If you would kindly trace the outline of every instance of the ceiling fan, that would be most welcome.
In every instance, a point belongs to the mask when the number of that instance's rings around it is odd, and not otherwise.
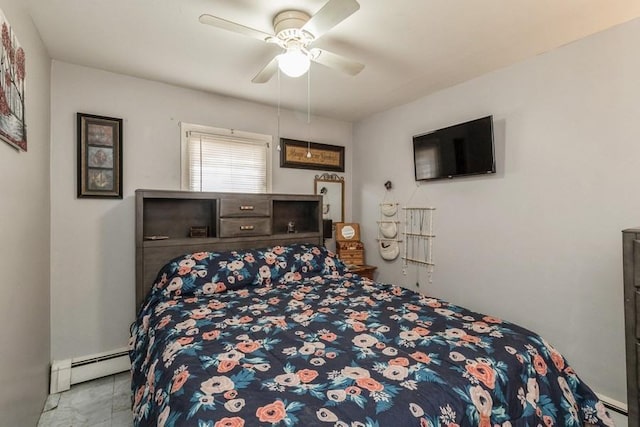
[[[283,53],[276,55],[251,81],[255,83],[264,83],[270,80],[279,68],[286,74],[292,77],[298,77],[307,72],[312,61],[351,75],[356,75],[363,69],[364,65],[334,53],[321,49],[311,47],[312,43],[352,14],[361,7],[356,0],[329,0],[317,13],[312,16],[304,12],[295,10],[283,10],[273,18],[274,35],[255,29],[215,16],[207,14],[202,14],[198,20],[202,23],[252,37],[268,43],[275,44],[284,49]]]

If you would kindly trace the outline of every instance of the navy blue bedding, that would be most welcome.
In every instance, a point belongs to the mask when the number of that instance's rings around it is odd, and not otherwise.
[[[541,337],[517,325],[396,286],[377,283],[347,272],[339,259],[323,248],[301,245],[222,253],[200,252],[172,260],[161,271],[132,328],[131,345],[133,408],[135,426],[241,427],[246,426],[483,426],[581,426],[588,423],[600,426],[614,425],[601,402],[574,372],[562,355]]]

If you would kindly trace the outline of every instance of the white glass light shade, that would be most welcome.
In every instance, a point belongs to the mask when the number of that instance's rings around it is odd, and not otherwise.
[[[299,77],[306,73],[310,66],[310,58],[298,48],[290,48],[284,53],[278,56],[279,69],[289,77]]]

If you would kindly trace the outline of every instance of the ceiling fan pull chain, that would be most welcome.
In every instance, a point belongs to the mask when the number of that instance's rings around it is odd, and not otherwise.
[[[310,149],[310,144],[311,124],[310,126],[311,120],[310,110],[311,108],[311,92],[310,75],[311,71],[310,68],[307,72],[307,124],[308,136],[307,140],[308,140],[307,152],[306,157],[311,159],[312,155]]]
[[[277,74],[278,97],[277,110],[277,151],[281,151],[280,132],[280,125],[281,103],[281,94],[280,75],[280,71],[278,67]]]

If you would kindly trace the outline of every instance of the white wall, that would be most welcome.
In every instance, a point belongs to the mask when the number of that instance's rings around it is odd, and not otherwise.
[[[367,119],[354,125],[354,218],[361,222],[369,262],[378,265],[381,281],[400,282],[412,288],[416,282],[416,268],[412,266],[404,277],[400,261],[383,262],[376,251],[378,204],[384,196],[383,183],[389,178],[395,186],[388,198],[409,206],[436,206],[435,273],[431,285],[422,271],[420,290],[481,312],[495,314],[539,332],[562,351],[583,379],[598,392],[626,402],[621,245],[621,229],[640,225],[640,198],[637,193],[640,174],[640,141],[637,134],[640,115],[640,57],[637,53],[637,42],[640,38],[640,19],[626,24]],[[413,178],[412,135],[491,114],[496,124],[497,175],[427,182],[417,187]]]
[[[2,273],[2,296],[0,303],[0,426],[28,426],[36,424],[48,391],[49,337],[49,237],[50,231],[49,208],[49,125],[50,59],[30,18],[24,0],[0,0],[0,6],[26,53],[26,94],[27,152],[19,152],[0,140],[0,208],[2,217],[0,221],[0,262]]]
[[[275,135],[277,128],[276,110],[271,107],[55,61],[52,67],[52,148],[51,155],[52,177],[51,183],[52,259],[51,279],[52,341],[52,359],[61,359],[110,350],[127,345],[130,324],[134,319],[134,189],[180,189],[180,121]],[[76,199],[76,112],[123,118],[124,200]],[[306,139],[309,134],[314,142],[346,146],[346,182],[350,184],[352,124],[313,116],[310,133],[306,123],[306,114],[283,111],[281,117],[281,136],[294,139]],[[278,152],[274,150],[273,192],[313,194],[313,181],[316,171],[279,168]]]

